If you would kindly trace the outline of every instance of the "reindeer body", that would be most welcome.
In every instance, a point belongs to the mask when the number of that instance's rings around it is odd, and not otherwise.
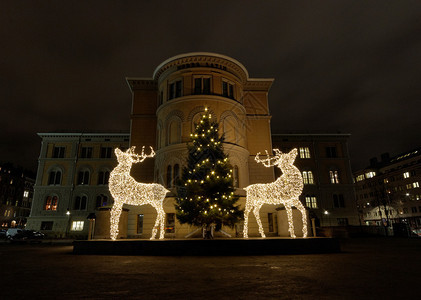
[[[243,237],[248,238],[248,215],[252,210],[256,218],[261,236],[265,237],[264,232],[259,213],[260,209],[263,204],[274,204],[276,205],[283,204],[287,212],[289,225],[289,229],[291,237],[295,238],[292,215],[292,205],[299,209],[302,215],[303,227],[303,236],[307,238],[307,224],[305,208],[299,199],[303,189],[303,182],[301,173],[293,164],[298,151],[294,149],[289,153],[282,153],[277,149],[273,149],[277,153],[274,159],[269,157],[265,160],[260,160],[259,153],[256,156],[255,160],[262,163],[267,167],[271,166],[271,160],[275,160],[273,164],[281,168],[282,174],[278,179],[271,183],[265,184],[254,184],[244,188],[247,192],[245,209],[244,214],[244,224]]]
[[[118,226],[123,204],[134,205],[138,206],[142,205],[149,204],[155,208],[157,212],[157,216],[153,230],[151,239],[154,239],[157,233],[159,226],[160,228],[160,239],[164,239],[164,229],[165,213],[163,209],[163,203],[165,196],[169,191],[161,185],[156,183],[149,183],[151,184],[137,182],[130,174],[131,167],[133,163],[141,162],[148,157],[153,157],[155,153],[152,150],[151,154],[147,155],[144,154],[144,149],[143,147],[141,156],[134,153],[134,146],[125,152],[115,148],[115,152],[119,164],[116,166],[110,174],[109,185],[111,194],[114,199],[114,204],[111,211],[111,226],[110,231],[111,239],[116,240],[118,233]]]

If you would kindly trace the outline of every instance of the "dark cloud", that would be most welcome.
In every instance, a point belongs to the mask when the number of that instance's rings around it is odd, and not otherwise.
[[[0,104],[2,117],[0,121],[0,161],[10,161],[32,168],[36,167],[40,144],[36,133],[63,130],[128,130],[131,96],[124,77],[149,77],[159,63],[171,56],[192,51],[218,52],[233,57],[244,64],[252,77],[274,77],[275,82],[270,93],[270,108],[273,115],[272,126],[274,132],[298,131],[351,132],[350,150],[355,168],[364,166],[370,157],[389,151],[394,154],[420,146],[419,126],[421,61],[421,4],[417,1],[380,1],[220,1],[205,2],[191,1],[84,1],[80,3],[72,1],[46,2],[42,1],[4,2],[0,5]]]

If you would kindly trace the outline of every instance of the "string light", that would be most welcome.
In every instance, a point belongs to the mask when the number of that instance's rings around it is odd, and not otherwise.
[[[118,165],[113,170],[110,174],[109,183],[109,190],[114,199],[114,203],[110,215],[110,236],[112,240],[116,240],[119,231],[118,226],[123,204],[135,205],[139,206],[149,204],[155,208],[157,212],[157,217],[152,231],[152,235],[151,239],[155,239],[159,226],[160,230],[159,238],[164,239],[164,227],[165,213],[163,207],[163,203],[165,196],[169,191],[159,184],[155,183],[148,184],[137,182],[134,178],[130,176],[130,171],[133,163],[142,163],[146,158],[155,156],[154,150],[150,146],[151,152],[148,156],[144,152],[143,146],[141,155],[134,153],[135,147],[133,146],[124,152],[117,148],[114,150],[118,161]]]
[[[255,156],[255,161],[262,164],[266,167],[278,166],[281,170],[283,174],[273,182],[266,184],[256,184],[250,185],[243,189],[247,191],[244,215],[244,225],[243,234],[244,238],[248,238],[248,214],[253,211],[259,227],[259,232],[264,239],[265,236],[259,212],[263,204],[284,204],[288,218],[289,230],[291,237],[295,239],[292,211],[292,206],[296,207],[302,213],[303,233],[303,237],[307,237],[307,222],[305,209],[299,198],[303,189],[303,181],[301,173],[297,167],[293,165],[297,154],[297,149],[293,149],[288,153],[283,153],[277,149],[273,149],[275,156],[271,158],[266,149],[267,159],[259,159],[260,152]]]

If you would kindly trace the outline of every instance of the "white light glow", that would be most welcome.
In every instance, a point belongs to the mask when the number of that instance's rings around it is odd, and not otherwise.
[[[245,209],[244,214],[244,225],[243,234],[244,238],[248,238],[248,214],[253,211],[259,227],[259,231],[262,237],[265,237],[264,231],[260,217],[259,212],[263,204],[273,204],[277,205],[284,204],[288,217],[289,231],[292,238],[296,238],[294,231],[292,211],[292,206],[296,207],[302,213],[303,233],[303,237],[307,237],[307,225],[306,212],[304,207],[299,199],[303,189],[303,179],[301,173],[298,168],[293,165],[298,152],[296,148],[287,153],[283,153],[277,149],[273,149],[275,156],[271,158],[266,150],[267,159],[260,160],[258,152],[255,158],[256,162],[261,163],[266,167],[278,166],[281,170],[283,174],[274,182],[266,184],[254,184],[244,188],[247,192]]]
[[[110,236],[112,240],[116,240],[119,231],[118,229],[119,221],[122,210],[123,204],[135,205],[139,206],[149,204],[155,208],[157,212],[157,217],[152,231],[152,235],[151,239],[155,239],[158,229],[160,229],[159,239],[164,239],[165,213],[163,207],[163,203],[165,196],[169,191],[161,185],[156,183],[149,184],[137,182],[134,178],[130,176],[130,171],[133,163],[142,163],[147,157],[152,157],[156,154],[150,146],[151,152],[148,156],[144,152],[143,146],[141,155],[134,153],[135,147],[132,147],[124,152],[117,148],[114,150],[117,157],[118,164],[110,174],[109,183],[109,189],[114,199],[114,203],[110,215]]]

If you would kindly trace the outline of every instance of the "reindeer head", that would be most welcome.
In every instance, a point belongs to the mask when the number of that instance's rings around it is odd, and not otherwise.
[[[144,151],[145,146],[142,147],[142,151],[140,155],[139,155],[134,152],[135,150],[135,146],[133,146],[123,152],[118,148],[115,149],[115,154],[119,163],[119,164],[130,165],[134,163],[136,163],[143,162],[146,158],[155,156],[155,153],[152,147],[150,147],[151,151],[152,152],[148,155],[145,154]]]
[[[261,163],[265,166],[268,167],[276,166],[282,169],[284,165],[285,166],[291,166],[294,162],[298,152],[296,148],[294,148],[288,153],[283,153],[278,149],[273,149],[274,153],[275,153],[273,157],[270,157],[269,153],[265,150],[267,157],[266,159],[260,159],[259,154],[260,156],[260,152],[256,154],[255,160],[256,162]]]

